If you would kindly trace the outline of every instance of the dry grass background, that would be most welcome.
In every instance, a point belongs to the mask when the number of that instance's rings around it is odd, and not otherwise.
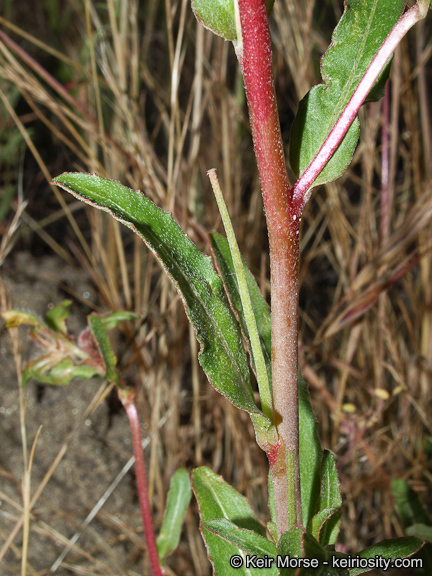
[[[197,346],[177,296],[154,259],[136,237],[102,213],[87,208],[48,184],[52,177],[65,170],[94,171],[140,189],[159,206],[170,211],[199,247],[208,252],[206,230],[222,228],[205,171],[216,166],[242,251],[265,295],[269,295],[267,241],[240,73],[230,44],[206,32],[195,22],[188,0],[103,2],[47,0],[36,4],[5,2],[0,10],[0,95],[3,109],[0,125],[10,139],[20,132],[26,151],[18,144],[2,161],[0,184],[4,209],[1,261],[13,261],[17,252],[30,249],[34,260],[50,253],[87,273],[97,293],[96,310],[133,309],[142,318],[138,326],[125,327],[118,344],[127,376],[142,384],[141,413],[150,442],[147,458],[156,526],[160,525],[170,477],[177,466],[208,465],[253,501],[262,519],[266,519],[266,461],[255,444],[247,416],[235,410],[209,387],[196,361]],[[431,505],[432,469],[432,294],[431,283],[432,147],[431,124],[432,64],[431,17],[411,31],[394,56],[388,100],[366,106],[361,112],[362,137],[351,165],[342,179],[316,190],[303,218],[301,279],[300,346],[303,375],[309,383],[324,446],[336,452],[345,501],[340,544],[352,552],[379,539],[403,534],[388,487],[393,476],[407,478],[425,503]],[[319,79],[319,56],[325,51],[343,6],[340,0],[277,0],[272,21],[276,83],[284,138],[288,146],[290,126],[299,100]],[[17,487],[14,505],[22,511],[13,521],[6,515],[0,516],[1,559],[14,558],[4,564],[4,574],[18,574],[21,555],[28,544],[17,526],[27,516],[30,520],[29,547],[34,532],[48,530],[60,509],[43,518],[34,499],[40,486],[29,486],[28,471],[23,473],[24,498]],[[170,574],[209,574],[193,506],[188,514],[181,547]],[[63,573],[85,574],[116,573],[107,559],[91,562],[104,548],[95,544],[89,557],[74,550],[74,562]],[[121,574],[142,574],[142,549]],[[136,534],[119,525],[124,544],[136,545]],[[1,483],[11,481],[4,462],[0,471]],[[27,574],[47,574],[50,568],[37,572],[29,565]],[[19,362],[18,342],[12,350]],[[24,409],[17,387],[16,402]],[[99,390],[94,404],[104,401]]]

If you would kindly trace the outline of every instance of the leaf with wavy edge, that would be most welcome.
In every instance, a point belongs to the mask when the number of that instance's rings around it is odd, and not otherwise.
[[[155,255],[173,282],[184,303],[187,316],[195,329],[197,338],[201,345],[199,357],[200,363],[213,386],[236,406],[254,415],[254,422],[258,419],[261,429],[267,428],[271,423],[257,407],[254,400],[246,354],[243,346],[240,328],[225,297],[222,281],[212,267],[211,259],[200,252],[169,214],[160,209],[140,192],[128,188],[117,182],[94,175],[77,173],[65,173],[53,180],[54,183],[86,203],[109,213],[140,236]]]

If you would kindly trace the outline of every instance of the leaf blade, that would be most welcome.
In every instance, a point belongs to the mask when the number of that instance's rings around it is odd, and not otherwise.
[[[195,328],[201,347],[199,358],[201,364],[212,385],[236,406],[253,414],[257,414],[265,418],[255,403],[249,375],[249,369],[241,338],[240,330],[226,300],[221,281],[212,266],[209,258],[201,253],[184,233],[170,215],[156,206],[138,191],[131,190],[119,183],[93,175],[76,173],[66,173],[56,178],[53,182],[78,198],[93,206],[109,213],[140,236],[155,255],[173,282],[183,301],[188,318]]]
[[[306,170],[329,134],[384,40],[397,21],[404,7],[404,0],[348,0],[344,13],[332,36],[332,41],[327,52],[322,59],[322,74],[324,83],[314,87],[300,103],[299,110],[292,129],[290,151],[290,160],[293,171],[299,177]],[[350,163],[359,136],[359,126],[356,118],[352,124],[336,151],[313,183],[311,187],[331,181],[339,177]],[[375,95],[370,92],[371,99]],[[380,96],[377,90],[375,96]]]

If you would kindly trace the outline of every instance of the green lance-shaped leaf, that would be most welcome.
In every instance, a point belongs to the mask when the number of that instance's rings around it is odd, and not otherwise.
[[[98,346],[104,365],[107,380],[114,383],[117,386],[121,386],[121,380],[120,375],[116,367],[117,360],[113,351],[106,331],[100,317],[94,314],[90,314],[87,318],[91,332]]]
[[[339,532],[340,525],[342,500],[340,492],[340,484],[333,454],[326,450],[324,450],[321,468],[321,489],[318,507],[318,511],[331,511],[330,515],[324,513],[325,520],[319,529],[318,535],[316,536],[322,546],[330,545],[334,545]]]
[[[234,276],[232,280],[237,286],[241,304],[243,322],[242,327],[246,332],[249,342],[259,389],[262,409],[264,413],[269,419],[273,419],[273,410],[272,393],[270,383],[269,374],[270,368],[268,360],[266,360],[257,324],[257,319],[249,287],[251,283],[247,276],[248,271],[241,256],[234,230],[223,196],[218,180],[215,169],[211,169],[208,173],[226,233],[231,257],[231,267],[234,271]]]
[[[373,59],[377,51],[397,21],[405,4],[405,0],[346,0],[344,13],[333,34],[332,41],[327,52],[322,58],[321,69],[324,83],[311,89],[301,102],[292,130],[290,146],[290,163],[295,174],[299,177],[309,165],[326,139]],[[340,176],[350,163],[359,135],[359,126],[357,118],[352,124],[336,151],[314,182],[313,186],[334,180]],[[369,97],[379,97],[383,90],[377,90]],[[378,83],[382,84],[385,76],[384,72]]]
[[[111,330],[115,328],[122,322],[136,320],[138,319],[138,315],[130,311],[120,310],[100,317],[103,327],[107,330]]]
[[[246,555],[242,549],[228,542],[218,535],[207,530],[205,526],[208,521],[225,518],[239,528],[253,532],[264,538],[266,537],[266,530],[258,520],[247,500],[232,487],[225,482],[223,478],[204,466],[193,470],[192,479],[193,490],[198,502],[202,533],[207,549],[209,557],[213,565],[215,576],[246,576],[262,573],[262,569],[250,570],[245,568]],[[230,564],[230,558],[235,555],[240,556],[243,560],[243,566],[239,568],[233,568]]]
[[[403,525],[405,529],[417,523],[431,525],[431,521],[428,514],[419,499],[417,494],[409,485],[405,480],[394,478],[391,483],[391,488],[399,514],[402,520]]]
[[[213,254],[220,276],[221,276],[232,307],[238,316],[242,330],[249,341],[249,333],[237,281],[231,253],[227,239],[218,233],[211,233],[209,236]],[[243,264],[248,288],[256,321],[262,350],[266,365],[267,374],[271,390],[271,319],[269,307],[262,294],[252,274],[243,259]]]
[[[66,173],[54,179],[55,183],[78,198],[95,207],[104,210],[131,229],[141,237],[156,256],[174,283],[183,300],[188,317],[196,331],[197,338],[201,345],[199,360],[212,385],[236,406],[256,415],[262,424],[263,429],[269,426],[270,422],[257,407],[254,400],[246,354],[243,346],[240,328],[229,306],[224,293],[222,281],[212,267],[211,259],[202,254],[185,234],[169,214],[157,207],[138,191],[134,191],[116,182],[93,175],[74,173]]]
[[[423,542],[417,538],[413,537],[409,537],[405,538],[401,538],[385,540],[367,548],[358,553],[358,557],[366,559],[371,559],[379,556],[385,559],[406,558],[416,553],[422,546]],[[356,576],[364,573],[368,570],[360,567],[351,569],[348,576]]]
[[[188,473],[185,469],[181,468],[176,471],[171,480],[163,522],[157,541],[157,547],[159,558],[162,561],[178,547],[182,526],[185,513],[191,498],[191,485]]]
[[[299,369],[299,428],[300,432],[299,437],[300,475],[302,510],[302,518],[304,527],[308,527],[311,520],[317,509],[320,493],[320,480],[322,452],[318,434],[317,422],[313,412],[306,383],[303,379]]]
[[[235,7],[235,0],[192,0],[192,9],[198,21],[206,28],[227,40],[235,41],[237,38],[237,33]],[[266,0],[267,10],[269,15],[273,6],[274,0]]]
[[[225,518],[210,520],[204,523],[203,527],[207,530],[229,542],[250,556],[257,556],[257,558],[273,558],[273,562],[268,562],[260,567],[262,568],[270,568],[267,573],[276,575],[276,564],[272,564],[276,561],[276,547],[275,543],[270,541],[262,536],[253,531],[238,527],[237,525]]]

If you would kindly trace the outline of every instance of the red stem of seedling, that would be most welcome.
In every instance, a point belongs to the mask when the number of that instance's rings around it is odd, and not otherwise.
[[[293,199],[287,175],[273,80],[271,44],[265,0],[238,0],[242,35],[237,51],[243,73],[254,145],[268,228],[271,277],[272,361],[272,384],[274,416],[280,443],[279,451],[269,459],[272,472],[275,499],[277,528],[279,536],[295,524],[301,524],[301,507],[299,466],[298,385],[298,285],[299,263],[299,212],[293,204]]]
[[[144,530],[149,558],[153,574],[153,576],[164,576],[164,573],[160,565],[154,532],[151,509],[148,495],[147,476],[143,451],[140,424],[139,418],[135,402],[135,392],[130,390],[119,390],[119,397],[126,411],[129,421],[131,431],[133,450],[135,461],[135,470],[138,494],[141,510]]]

